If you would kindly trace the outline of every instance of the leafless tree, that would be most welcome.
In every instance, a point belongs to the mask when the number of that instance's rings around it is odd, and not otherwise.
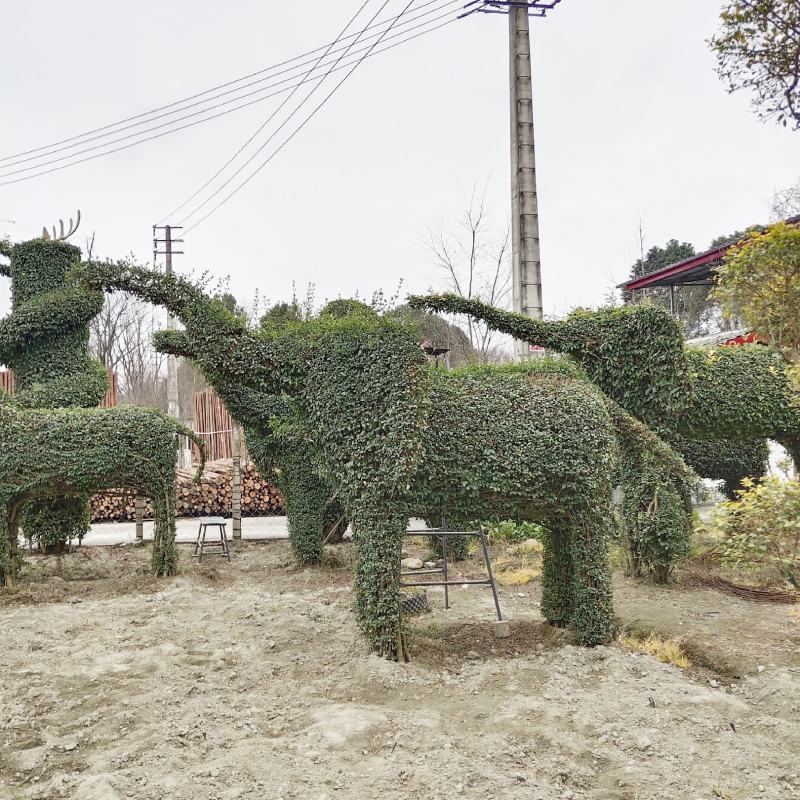
[[[117,377],[120,402],[166,409],[166,357],[153,348],[152,337],[154,332],[164,327],[164,313],[131,295],[118,292],[107,295],[102,312],[90,322],[90,346],[92,353]],[[200,374],[190,363],[179,360],[178,383],[181,418],[191,418],[193,394],[206,388],[207,384]],[[94,245],[94,235],[85,245],[86,258],[90,258]]]
[[[773,197],[771,204],[771,216],[774,221],[784,220],[795,216],[800,215],[800,179],[794,184],[776,193]]]
[[[466,299],[478,299],[490,305],[502,308],[508,307],[511,291],[511,274],[509,254],[509,224],[499,233],[486,208],[486,187],[479,195],[475,187],[465,207],[456,217],[451,231],[447,231],[443,221],[437,230],[429,229],[427,245],[437,267],[444,273],[446,289]],[[467,318],[465,328],[471,345],[482,364],[501,358],[501,345],[496,334],[486,325]]]

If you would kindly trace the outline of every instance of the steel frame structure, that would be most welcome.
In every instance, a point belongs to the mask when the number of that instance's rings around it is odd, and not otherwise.
[[[538,17],[545,17],[548,11],[553,10],[562,0],[473,0],[464,5],[465,12],[460,18],[467,17],[474,13],[499,14],[508,14],[512,8],[529,8],[529,16]]]

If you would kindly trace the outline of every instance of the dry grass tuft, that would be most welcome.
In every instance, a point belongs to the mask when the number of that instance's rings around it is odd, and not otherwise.
[[[527,584],[541,576],[541,569],[536,567],[523,567],[516,569],[511,569],[498,572],[496,576],[498,583],[503,586],[518,586]]]
[[[652,633],[643,638],[630,635],[623,635],[620,639],[620,643],[626,648],[633,651],[653,656],[663,663],[670,664],[683,670],[692,666],[691,662],[684,652],[679,639],[667,639]]]

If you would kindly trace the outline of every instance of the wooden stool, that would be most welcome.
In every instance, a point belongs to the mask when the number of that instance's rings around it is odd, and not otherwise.
[[[195,547],[194,556],[198,556],[198,563],[201,563],[205,548],[220,548],[219,555],[227,558],[230,563],[230,552],[226,530],[227,520],[222,517],[201,517],[199,523],[199,528]],[[219,540],[214,540],[206,541],[206,535],[208,528],[216,528],[219,532]]]

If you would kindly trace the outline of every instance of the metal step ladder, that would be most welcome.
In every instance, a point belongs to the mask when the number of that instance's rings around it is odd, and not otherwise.
[[[485,533],[482,527],[473,531],[451,531],[442,526],[438,528],[410,529],[405,532],[404,537],[423,536],[439,539],[442,552],[442,566],[438,567],[419,570],[401,570],[401,588],[413,588],[439,586],[444,586],[445,608],[450,609],[449,596],[449,586],[475,585],[491,587],[498,621],[502,623],[503,619],[498,597]],[[487,573],[487,578],[480,580],[450,580],[448,565],[448,541],[451,537],[473,537],[479,540],[483,554]],[[404,582],[404,578],[428,575],[441,575],[444,580],[435,580]]]

